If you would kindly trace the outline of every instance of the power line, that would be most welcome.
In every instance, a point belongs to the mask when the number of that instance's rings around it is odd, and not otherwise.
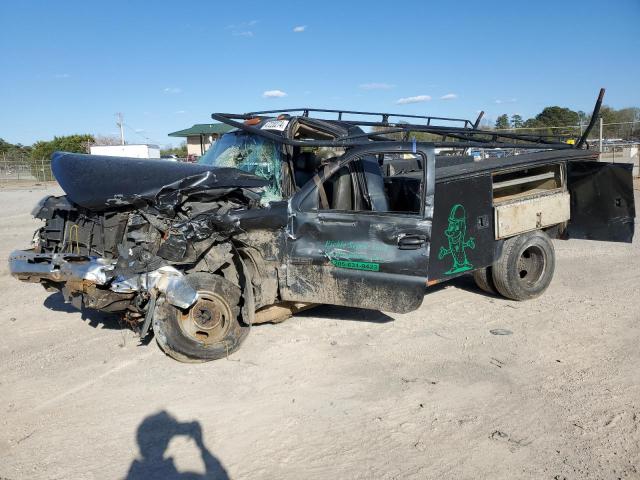
[[[153,144],[160,145],[161,143],[146,136],[139,132],[135,129],[129,125],[125,123],[123,123],[123,125],[130,129],[133,133]]]

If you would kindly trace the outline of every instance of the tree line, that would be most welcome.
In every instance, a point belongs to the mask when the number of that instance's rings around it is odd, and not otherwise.
[[[590,121],[590,115],[582,111],[575,111],[565,107],[550,106],[545,108],[537,115],[525,120],[520,114],[507,115],[506,113],[498,116],[492,128],[502,130],[527,131],[564,136],[578,136]],[[0,137],[0,154],[9,159],[25,159],[39,162],[43,160],[48,161],[54,151],[64,151],[77,153],[88,153],[91,145],[118,145],[120,142],[118,138],[88,134],[75,134],[66,136],[57,136],[50,140],[37,141],[31,146],[9,143]],[[604,105],[599,112],[605,125],[603,134],[605,138],[618,138],[626,140],[640,140],[640,108],[636,107],[617,109]],[[161,155],[176,155],[180,157],[187,157],[186,143],[182,143],[179,147],[168,148],[161,150]],[[599,134],[598,128],[593,128],[589,138],[596,138]],[[418,135],[420,140],[430,140],[429,134]]]
[[[89,153],[92,145],[120,145],[120,139],[111,137],[88,134],[76,134],[64,136],[56,136],[50,141],[38,141],[29,147],[19,143],[15,144],[10,143],[0,137],[0,167],[3,163],[12,164],[10,163],[28,164],[32,174],[37,180],[48,181],[53,180],[50,166],[50,158],[55,151],[63,151],[75,153]],[[177,147],[161,150],[161,155],[176,155],[182,158],[187,156],[186,144]]]
[[[563,136],[578,136],[590,122],[591,116],[582,111],[575,111],[568,108],[556,106],[551,106],[543,109],[540,113],[533,117],[525,120],[518,114],[509,115],[503,114],[497,117],[494,126],[495,130],[512,130],[517,131],[530,129],[532,133],[536,132],[546,134],[553,134]],[[600,116],[605,124],[603,134],[604,138],[618,138],[626,140],[640,140],[640,108],[636,107],[617,109],[604,105],[600,111]],[[597,125],[590,134],[590,138],[596,138],[600,134]]]
[[[63,151],[75,153],[90,153],[90,146],[99,145],[119,145],[120,141],[118,138],[88,134],[75,134],[66,136],[55,136],[52,140],[46,141],[38,141],[30,146],[26,146],[19,143],[13,145],[0,137],[0,155],[4,154],[6,158],[14,159],[17,158],[30,158],[35,160],[50,159],[51,155],[56,151]],[[183,142],[180,146],[161,149],[161,155],[176,155],[180,157],[187,157],[187,144]]]

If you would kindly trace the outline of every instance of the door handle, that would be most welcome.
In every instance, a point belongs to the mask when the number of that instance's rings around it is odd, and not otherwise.
[[[318,215],[318,221],[325,223],[337,223],[354,227],[356,226],[356,222],[353,218],[345,217],[328,216],[324,215]]]
[[[426,235],[409,234],[401,237],[398,240],[398,246],[400,250],[404,250],[417,249],[421,247],[426,243],[427,239]]]

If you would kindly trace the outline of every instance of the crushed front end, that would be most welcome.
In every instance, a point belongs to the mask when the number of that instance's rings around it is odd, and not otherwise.
[[[110,312],[122,312],[133,325],[145,323],[145,333],[149,326],[149,318],[156,298],[162,296],[163,301],[181,309],[187,309],[197,301],[199,293],[186,281],[187,273],[222,268],[232,256],[230,238],[237,230],[238,220],[233,214],[259,206],[259,193],[264,181],[230,169],[214,173],[211,168],[187,165],[160,165],[168,170],[154,175],[148,170],[156,165],[137,162],[133,159],[100,159],[82,155],[64,154],[53,159],[54,173],[67,195],[45,197],[31,213],[45,223],[33,236],[31,249],[14,251],[9,258],[10,273],[17,279],[40,284],[49,291],[60,290],[67,302],[79,309],[84,307]],[[134,185],[130,186],[121,179],[108,180],[103,174],[124,170],[128,178],[133,178]],[[82,178],[87,170],[92,170],[91,176]]]
[[[163,294],[169,303],[180,308],[188,308],[197,300],[197,294],[184,279],[183,271],[157,255],[161,244],[161,234],[141,214],[134,211],[113,212],[98,214],[74,206],[64,196],[44,198],[33,213],[35,217],[45,221],[45,225],[34,234],[32,249],[13,251],[9,258],[10,274],[22,281],[40,283],[49,291],[61,291],[66,301],[79,309],[84,306],[109,312],[126,312],[134,317],[142,315],[151,296]]]

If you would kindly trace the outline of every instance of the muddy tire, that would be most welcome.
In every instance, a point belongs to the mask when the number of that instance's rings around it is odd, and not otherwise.
[[[547,234],[542,231],[534,231],[507,239],[504,243],[502,253],[492,267],[492,277],[497,291],[506,298],[519,301],[532,299],[541,295],[547,288],[552,280],[555,266],[555,256],[553,244]]]
[[[485,268],[473,271],[473,277],[476,284],[480,289],[486,293],[493,295],[498,295],[498,292],[495,286],[492,275],[492,267],[490,266]]]
[[[199,272],[187,275],[188,282],[199,294],[199,300],[188,310],[182,310],[164,301],[158,301],[153,320],[153,328],[156,340],[161,349],[169,356],[181,362],[196,363],[224,358],[238,349],[248,333],[249,328],[239,322],[241,292],[239,288],[220,276]]]

